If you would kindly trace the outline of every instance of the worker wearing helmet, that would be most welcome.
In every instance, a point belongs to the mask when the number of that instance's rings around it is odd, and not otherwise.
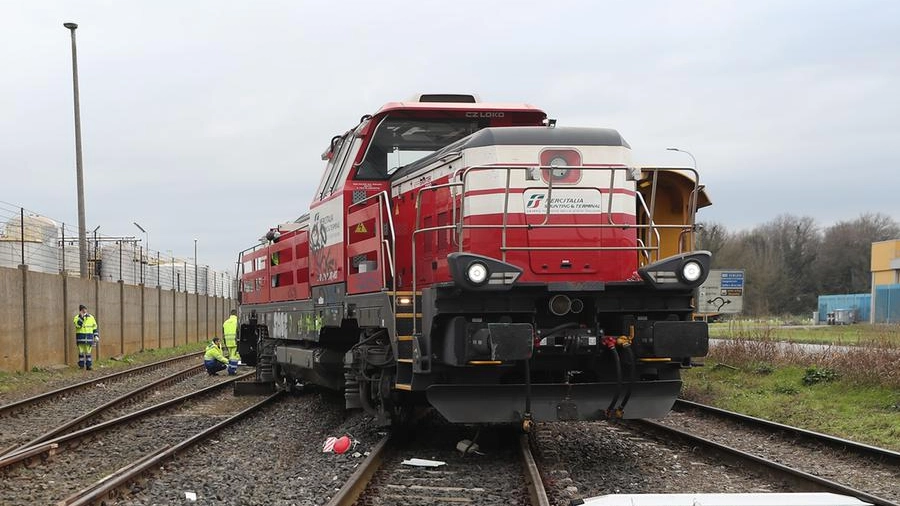
[[[76,343],[79,354],[78,367],[81,369],[92,370],[92,349],[95,344],[99,342],[99,333],[97,321],[94,316],[88,313],[85,305],[79,305],[79,313],[72,319],[75,327]]]
[[[228,374],[232,375],[236,374],[240,358],[237,348],[236,340],[238,325],[237,311],[232,308],[229,318],[223,322],[223,332],[225,345],[228,356]]]
[[[204,356],[204,364],[209,375],[217,375],[217,372],[227,368],[228,361],[222,353],[220,346],[220,338],[214,337],[207,347]]]

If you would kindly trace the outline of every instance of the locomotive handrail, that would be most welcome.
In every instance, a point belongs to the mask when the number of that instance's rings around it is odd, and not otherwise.
[[[389,196],[386,190],[382,190],[382,191],[369,196],[357,202],[352,203],[348,208],[348,213],[350,208],[352,208],[376,197],[379,197],[379,205],[384,208],[389,227],[388,231],[390,236],[391,252],[387,252],[392,261],[389,264],[391,270],[392,278],[395,276],[395,266],[393,261],[395,246],[395,233],[393,221],[388,204]],[[396,293],[396,285],[394,290]]]
[[[655,250],[657,254],[657,260],[659,260],[659,249],[661,246],[661,237],[658,228],[655,227],[653,221],[653,214],[649,211],[645,200],[642,194],[637,190],[636,196],[642,207],[645,213],[647,213],[649,223],[651,227],[650,231],[651,235],[647,238],[652,239],[655,235],[656,241],[656,247],[652,248],[652,240],[647,250],[644,251],[645,257],[649,264],[652,260],[649,251]],[[643,246],[644,246],[643,242],[639,237],[638,242]]]
[[[459,186],[463,186],[463,182],[450,182],[442,184],[425,186],[420,187],[416,193],[416,199],[415,203],[416,215],[414,225],[414,230],[411,237],[412,249],[411,253],[412,263],[411,269],[412,277],[412,292],[417,293],[416,244],[416,236],[420,233],[439,230],[448,230],[455,229],[458,224],[444,225],[419,229],[418,226],[421,216],[421,198],[425,190],[436,191],[442,188],[450,188]],[[412,296],[412,315],[417,314],[416,305],[416,298]],[[417,330],[417,325],[416,318],[412,318],[412,333],[415,334]],[[459,223],[462,224],[462,205]],[[451,199],[455,210],[455,196]],[[459,243],[461,248],[462,243],[460,239]]]
[[[655,210],[655,205],[657,182],[657,177],[660,171],[687,172],[692,174],[693,187],[690,193],[689,204],[689,213],[686,220],[687,223],[681,225],[665,226],[656,225],[656,228],[681,228],[678,241],[678,251],[681,252],[694,248],[694,240],[693,236],[696,225],[696,215],[699,202],[699,195],[703,188],[700,182],[700,176],[695,168],[685,167],[672,168],[662,167],[642,167],[641,171],[648,171],[653,173],[651,192],[651,202],[649,212],[644,203],[644,207],[652,224],[652,220]],[[685,245],[684,238],[684,234],[690,234],[690,244]],[[657,246],[661,245],[658,229],[656,233],[657,239]],[[643,203],[642,194],[641,199]]]
[[[544,221],[539,224],[511,225],[507,222],[511,172],[515,170],[550,170],[555,166],[533,165],[514,166],[487,165],[459,168],[454,175],[462,180],[462,186],[459,221],[455,224],[458,237],[459,252],[463,252],[463,233],[465,229],[482,228],[501,228],[501,251],[505,258],[505,251],[518,250],[535,250],[535,247],[507,247],[506,242],[508,229],[545,227],[552,228],[625,228],[646,229],[656,240],[656,244],[644,245],[627,248],[638,251],[655,252],[658,259],[661,244],[660,229],[693,229],[699,192],[699,177],[695,170],[687,168],[670,169],[666,168],[642,168],[653,173],[651,180],[651,201],[649,209],[640,191],[634,191],[648,217],[648,224],[637,224],[615,223],[612,211],[616,172],[627,172],[631,168],[623,166],[608,167],[584,166],[566,166],[572,169],[591,171],[601,170],[610,172],[609,200],[607,204],[607,224],[549,224],[550,204],[544,214]],[[468,178],[469,172],[497,170],[507,171],[507,182],[504,189],[503,223],[499,225],[464,225]],[[689,214],[686,218],[687,224],[664,225],[655,223],[653,219],[656,202],[657,174],[664,170],[691,171],[694,176],[691,202]],[[551,199],[553,187],[553,177],[547,181],[547,199]],[[600,189],[595,186],[566,186],[579,189],[589,188]],[[589,249],[608,251],[609,247],[597,246]],[[679,244],[679,251],[683,251],[683,244]]]
[[[348,218],[351,210],[356,206],[359,206],[373,199],[377,199],[378,210],[377,217],[379,225],[377,228],[381,231],[380,246],[387,258],[387,265],[390,269],[392,282],[392,308],[395,315],[397,314],[397,283],[396,279],[395,254],[396,245],[394,225],[389,206],[389,196],[386,190],[382,190],[348,206]],[[382,273],[382,288],[388,288],[387,283],[386,270],[384,265],[380,265]],[[384,224],[383,216],[387,215],[388,230],[389,239],[383,238]],[[392,318],[392,327],[393,335],[396,336],[396,318]],[[349,276],[350,269],[348,265],[347,271]],[[351,260],[348,255],[348,262]]]

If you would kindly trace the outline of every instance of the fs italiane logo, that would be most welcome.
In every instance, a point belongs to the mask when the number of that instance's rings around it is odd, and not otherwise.
[[[544,199],[546,195],[540,194],[534,194],[529,197],[529,199],[526,205],[526,208],[531,209],[537,209],[541,207]]]

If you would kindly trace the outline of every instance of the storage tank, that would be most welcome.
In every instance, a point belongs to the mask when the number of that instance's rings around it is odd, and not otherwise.
[[[51,273],[57,273],[60,269],[59,249],[57,243],[58,225],[50,218],[32,214],[24,217],[16,216],[11,217],[4,225],[3,232],[0,236],[0,265],[7,267],[16,267],[24,263],[32,271]]]
[[[104,245],[100,249],[99,259],[101,263],[100,272],[100,280],[113,282],[121,280],[125,283],[137,285],[141,282],[141,256],[139,248],[135,248],[135,243],[131,241],[117,241],[117,243]],[[146,266],[143,275],[147,278]]]
[[[23,225],[23,219],[19,216],[13,216],[7,222],[4,228],[4,234],[0,236],[0,240],[5,241],[21,241],[24,237],[24,242],[30,242],[47,244],[55,247],[57,245],[58,231],[58,226],[56,222],[49,218],[42,216],[30,214],[24,217],[24,228]]]

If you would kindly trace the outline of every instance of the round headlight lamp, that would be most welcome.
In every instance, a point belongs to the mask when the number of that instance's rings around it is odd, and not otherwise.
[[[690,282],[694,282],[698,280],[701,276],[703,272],[703,268],[698,262],[694,261],[687,261],[682,267],[682,277],[685,281]]]
[[[469,281],[475,285],[479,285],[483,284],[487,281],[489,274],[488,268],[484,263],[476,261],[469,264],[466,270],[466,276]]]

